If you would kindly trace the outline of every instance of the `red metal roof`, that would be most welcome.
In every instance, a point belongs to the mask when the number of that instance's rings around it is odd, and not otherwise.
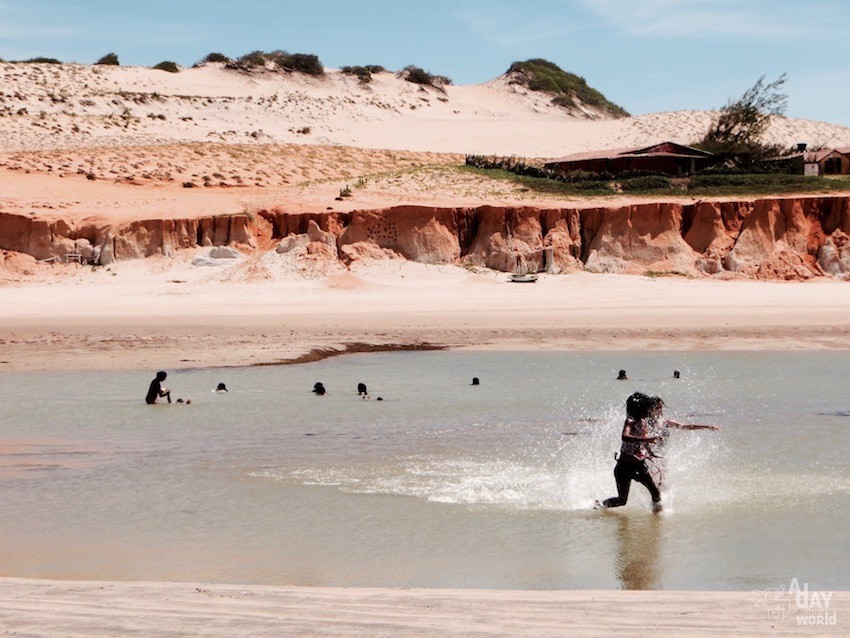
[[[672,142],[662,142],[648,147],[637,147],[602,150],[578,153],[547,161],[544,165],[595,160],[605,160],[629,158],[629,159],[651,157],[672,157],[692,159],[700,159],[710,156],[708,152]],[[686,152],[656,151],[652,150],[666,145],[671,145]]]

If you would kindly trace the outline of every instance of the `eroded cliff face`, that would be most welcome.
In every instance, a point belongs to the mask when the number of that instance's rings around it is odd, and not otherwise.
[[[429,264],[462,263],[506,271],[568,272],[579,269],[601,272],[634,274],[675,272],[687,275],[765,279],[803,280],[819,276],[850,278],[850,197],[807,197],[803,198],[769,198],[742,202],[644,203],[615,207],[560,209],[488,206],[448,208],[401,206],[378,210],[295,214],[279,209],[259,212],[259,218],[237,215],[139,221],[119,226],[79,224],[0,213],[0,247],[42,259],[58,258],[74,253],[106,263],[114,259],[133,259],[157,254],[168,256],[178,249],[235,244],[253,250],[260,228],[280,242],[279,253],[303,246],[314,258],[338,259],[348,264],[364,259],[407,259]]]
[[[171,256],[175,250],[205,246],[217,246],[237,243],[253,246],[255,242],[250,218],[246,215],[213,216],[190,219],[158,219],[138,221],[118,226],[87,222],[77,225],[66,220],[51,221],[0,212],[0,248],[28,254],[40,260],[54,258],[61,261],[71,254],[78,254],[87,259],[96,259],[104,265],[118,259],[134,259],[157,255]]]

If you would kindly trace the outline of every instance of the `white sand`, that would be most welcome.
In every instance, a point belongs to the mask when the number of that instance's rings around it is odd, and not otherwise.
[[[755,606],[753,592],[669,592],[349,589],[153,583],[82,582],[0,579],[0,631],[2,635],[53,638],[178,636],[229,637],[255,636],[389,637],[404,636],[520,638],[529,637],[653,636],[658,637],[735,636],[802,636],[847,635],[850,600],[848,592],[834,592],[829,608],[836,613],[835,627],[798,627],[795,617],[769,621],[765,608]]]
[[[377,262],[317,278],[302,275],[295,264],[277,256],[264,260],[254,256],[237,265],[208,268],[191,266],[186,255],[176,260],[156,259],[120,263],[96,270],[72,266],[67,278],[0,290],[5,312],[0,317],[1,365],[4,370],[62,369],[169,368],[267,363],[294,358],[316,348],[340,348],[347,343],[404,345],[426,343],[452,347],[502,349],[631,350],[850,349],[850,285],[829,279],[802,283],[698,280],[591,274],[544,275],[534,284],[511,284],[504,273],[394,261]]]

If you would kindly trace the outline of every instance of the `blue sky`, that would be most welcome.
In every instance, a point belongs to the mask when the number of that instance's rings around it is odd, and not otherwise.
[[[122,64],[150,66],[167,59],[188,66],[214,51],[234,57],[257,49],[317,54],[326,67],[376,63],[395,71],[411,63],[452,79],[455,84],[479,83],[500,75],[513,61],[541,57],[582,76],[611,100],[635,114],[682,109],[716,108],[742,93],[763,74],[770,81],[787,71],[788,115],[850,125],[850,63],[847,58],[850,11],[848,0],[495,0],[253,0],[249,2],[209,0],[148,0],[141,2],[86,0],[0,0],[0,58],[9,60],[45,56],[90,64],[109,51],[117,53]]]

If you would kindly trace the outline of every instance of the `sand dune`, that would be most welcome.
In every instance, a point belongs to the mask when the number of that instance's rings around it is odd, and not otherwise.
[[[691,144],[703,135],[713,114],[705,111],[656,114],[620,119],[579,118],[552,104],[550,97],[511,83],[502,77],[480,85],[445,87],[444,91],[407,82],[390,73],[377,73],[367,85],[355,78],[330,69],[324,77],[260,72],[248,74],[213,64],[172,73],[136,67],[0,63],[0,85],[7,87],[0,99],[0,152],[96,147],[150,146],[173,142],[288,143],[443,153],[479,153],[544,158],[584,150],[648,144],[667,139]],[[803,141],[813,145],[850,146],[850,128],[819,122],[780,118],[770,129],[769,139],[788,145]]]

